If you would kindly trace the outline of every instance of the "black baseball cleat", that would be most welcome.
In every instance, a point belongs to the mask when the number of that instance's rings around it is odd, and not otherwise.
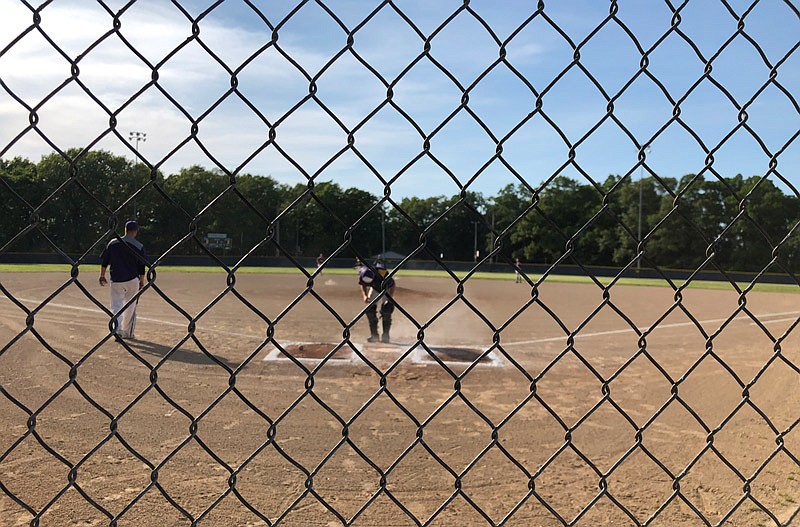
[[[378,336],[379,335],[371,335],[371,336],[367,338],[367,342],[373,343],[371,342],[377,342],[380,340]]]
[[[384,343],[390,343],[390,338],[388,333],[384,333],[381,339],[381,342]]]

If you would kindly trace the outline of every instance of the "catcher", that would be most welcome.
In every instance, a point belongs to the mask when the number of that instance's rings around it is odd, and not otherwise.
[[[388,275],[388,271],[382,261],[378,259],[372,269],[364,264],[359,267],[359,284],[364,302],[369,304],[373,292],[385,292],[382,301],[374,303],[365,310],[370,329],[370,336],[366,341],[371,342],[379,341],[386,343],[390,343],[391,316],[395,306],[392,298],[395,290],[395,280]],[[377,312],[379,302],[382,326],[382,334],[379,339],[378,328],[378,317]]]

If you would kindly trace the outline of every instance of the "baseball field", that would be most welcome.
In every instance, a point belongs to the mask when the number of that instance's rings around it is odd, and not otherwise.
[[[190,526],[270,525],[305,526],[506,525],[510,526],[615,525],[696,526],[707,525],[760,526],[793,524],[800,508],[800,372],[800,295],[792,288],[748,292],[744,303],[732,286],[684,289],[678,297],[671,288],[619,283],[606,292],[595,284],[546,281],[534,292],[527,283],[473,278],[460,287],[452,278],[398,275],[391,345],[367,343],[368,330],[355,274],[322,274],[310,284],[303,274],[238,273],[231,284],[224,273],[160,272],[139,300],[136,339],[121,344],[110,337],[109,319],[63,271],[29,273],[5,272],[0,284],[29,310],[63,286],[54,298],[31,316],[4,295],[0,302],[0,527],[28,525],[42,510],[39,525]],[[105,305],[109,291],[97,285],[95,273],[81,272],[77,281]]]

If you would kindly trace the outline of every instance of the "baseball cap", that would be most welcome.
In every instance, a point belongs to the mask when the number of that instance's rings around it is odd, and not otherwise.
[[[129,231],[138,230],[139,227],[137,222],[133,220],[132,220],[125,222],[125,228],[126,232]]]

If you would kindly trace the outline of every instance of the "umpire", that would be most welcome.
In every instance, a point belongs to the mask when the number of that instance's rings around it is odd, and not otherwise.
[[[146,255],[143,244],[136,239],[139,227],[136,221],[128,221],[125,225],[125,235],[121,240],[117,238],[111,240],[104,250],[101,256],[101,270],[99,280],[100,286],[105,286],[108,282],[106,278],[106,269],[111,266],[110,279],[111,311],[116,315],[121,311],[123,307],[133,299],[137,292],[144,287],[144,282]],[[134,336],[137,302],[131,305],[118,317],[117,336],[124,339],[132,339]]]
[[[388,271],[382,261],[378,260],[374,265],[374,270],[363,264],[359,269],[359,282],[364,302],[369,304],[373,291],[379,293],[386,291],[380,309],[383,333],[379,340],[378,329],[377,303],[370,305],[365,312],[370,328],[370,336],[366,341],[371,342],[381,341],[386,343],[390,342],[391,315],[394,310],[393,296],[395,289],[395,280],[388,275]]]

